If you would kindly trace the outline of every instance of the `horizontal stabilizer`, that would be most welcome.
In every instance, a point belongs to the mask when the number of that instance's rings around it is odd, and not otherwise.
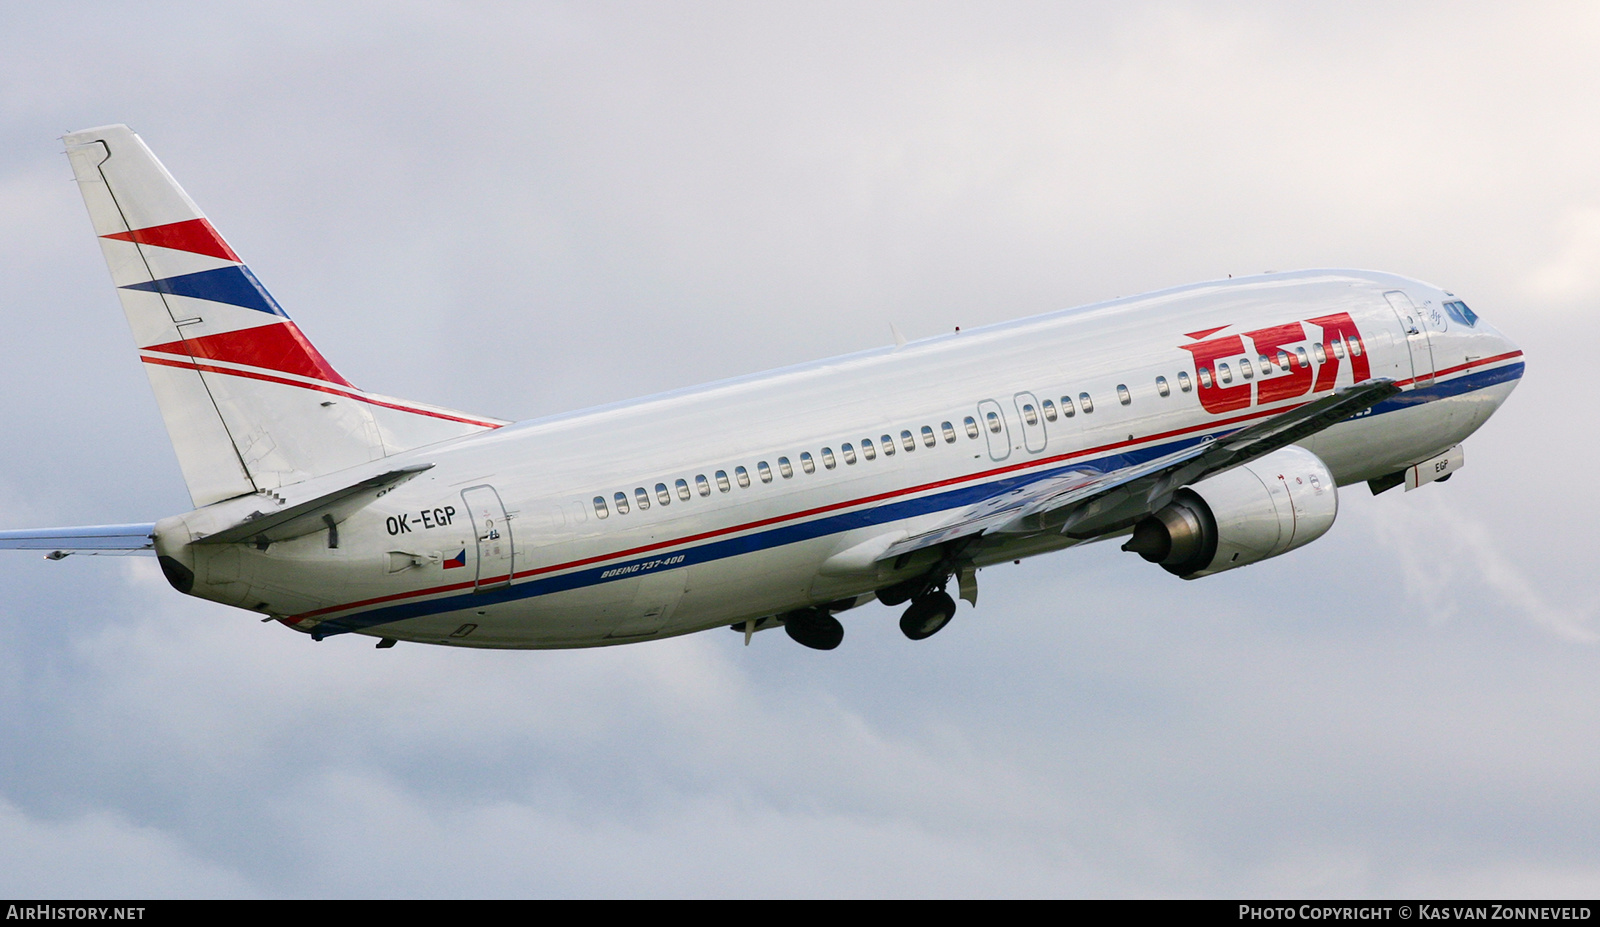
[[[196,538],[196,543],[215,544],[247,542],[276,542],[301,536],[336,525],[375,500],[384,491],[398,485],[431,468],[434,464],[418,464],[387,472],[273,512],[257,512],[238,524],[207,536]]]
[[[0,531],[0,549],[42,550],[51,551],[50,559],[59,559],[71,553],[92,554],[128,554],[154,551],[154,523],[110,525]]]

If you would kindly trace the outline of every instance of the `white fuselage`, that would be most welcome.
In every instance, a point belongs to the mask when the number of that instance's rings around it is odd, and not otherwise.
[[[1386,476],[1455,445],[1482,424],[1509,393],[1523,370],[1520,352],[1483,320],[1466,326],[1439,311],[1450,295],[1412,280],[1380,274],[1324,270],[1215,282],[1129,298],[517,425],[412,451],[309,482],[333,487],[412,463],[432,466],[327,531],[259,547],[189,543],[251,512],[252,497],[220,503],[159,523],[156,549],[194,571],[193,594],[262,612],[318,636],[353,631],[389,638],[485,647],[579,647],[676,635],[830,602],[839,607],[927,568],[931,553],[878,564],[873,553],[986,497],[1064,466],[1113,469],[1226,433],[1350,384],[1358,373],[1397,380],[1407,392],[1301,443],[1323,460],[1341,485]],[[972,556],[978,566],[1080,543],[1054,532],[979,543]],[[1344,315],[1350,325],[1312,322]]]

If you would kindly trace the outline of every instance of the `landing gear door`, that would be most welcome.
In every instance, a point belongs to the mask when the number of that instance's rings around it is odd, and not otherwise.
[[[504,507],[496,490],[487,484],[468,488],[461,493],[472,523],[477,550],[475,592],[507,586],[511,583],[514,552],[511,530]]]
[[[1427,326],[1421,310],[1413,304],[1409,297],[1402,291],[1394,290],[1384,294],[1399,319],[1410,354],[1414,381],[1418,384],[1433,380],[1434,366]]]
[[[979,403],[979,423],[987,442],[990,458],[996,461],[1004,460],[1009,455],[1011,448],[1009,430],[1002,407],[994,400],[984,400]]]

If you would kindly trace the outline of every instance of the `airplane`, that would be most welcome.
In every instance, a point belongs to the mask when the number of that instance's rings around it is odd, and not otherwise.
[[[745,635],[781,626],[799,645],[828,651],[843,641],[840,613],[873,601],[904,608],[899,627],[913,641],[931,637],[955,617],[957,595],[975,608],[979,568],[1105,539],[1188,581],[1284,555],[1324,535],[1336,520],[1339,490],[1366,481],[1373,493],[1446,481],[1463,465],[1462,443],[1505,401],[1525,371],[1522,352],[1454,294],[1400,275],[1348,270],[1309,270],[1204,282],[904,343],[703,386],[517,423],[366,392],[338,375],[135,133],[118,124],[75,132],[62,138],[195,507],[152,523],[0,532],[0,547],[68,554],[152,553],[177,591],[256,613],[320,640],[342,634],[467,647],[544,649],[619,645],[726,627]]]

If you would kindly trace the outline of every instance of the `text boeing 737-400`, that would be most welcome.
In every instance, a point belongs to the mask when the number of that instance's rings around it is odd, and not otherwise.
[[[152,552],[178,591],[263,614],[316,639],[352,632],[396,640],[495,648],[583,647],[642,641],[729,625],[745,634],[781,625],[799,644],[829,650],[844,636],[837,614],[872,600],[905,607],[900,627],[913,640],[938,632],[956,613],[955,593],[975,606],[978,567],[1109,538],[1185,580],[1248,565],[1311,543],[1333,525],[1340,487],[1366,481],[1375,492],[1445,480],[1463,463],[1461,445],[1510,395],[1524,369],[1522,352],[1453,294],[1402,276],[1324,269],[1196,284],[519,424],[364,392],[335,372],[133,131],[113,125],[66,135],[67,152],[196,508],[149,524],[0,532],[0,547],[83,553]]]

